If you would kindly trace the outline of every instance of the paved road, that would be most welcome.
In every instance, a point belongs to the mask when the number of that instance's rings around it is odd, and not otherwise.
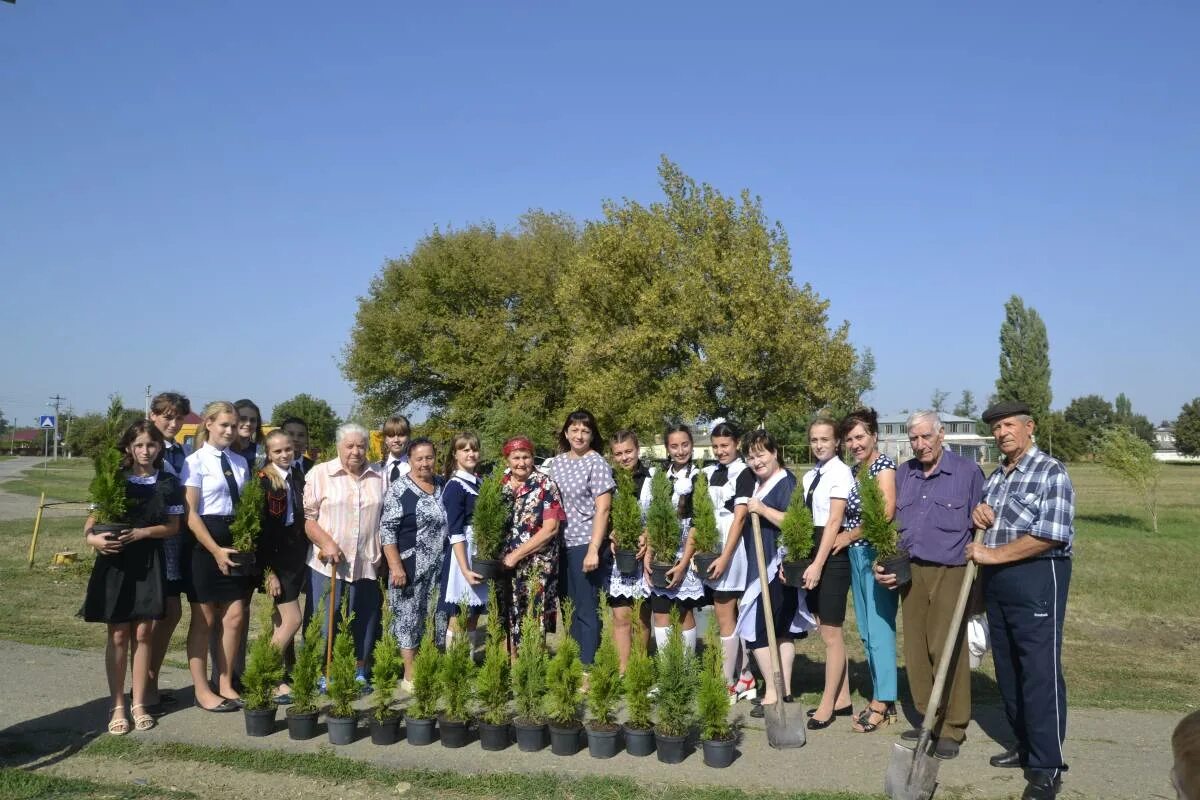
[[[809,744],[800,750],[771,751],[761,729],[746,730],[736,764],[721,773],[704,767],[699,753],[691,754],[683,766],[671,766],[621,753],[610,761],[593,760],[584,752],[566,759],[548,753],[484,752],[475,743],[461,750],[406,745],[375,747],[367,738],[336,750],[340,754],[385,765],[471,772],[551,771],[576,775],[625,775],[641,780],[664,783],[719,784],[751,789],[824,790],[878,792],[897,730],[886,728],[872,735],[854,734],[842,719],[830,729],[810,734]],[[35,760],[38,751],[64,750],[56,760],[71,759],[74,752],[101,733],[107,720],[105,680],[101,654],[3,642],[0,651],[0,751],[18,763]],[[1169,738],[1177,715],[1155,712],[1072,710],[1068,755],[1071,765],[1062,798],[1174,798],[1167,775],[1171,764]],[[182,708],[162,718],[156,730],[131,734],[150,742],[180,741],[204,745],[314,752],[327,746],[324,736],[307,742],[291,742],[283,731],[261,740],[246,738],[241,714],[213,715],[191,707],[191,691],[181,691]],[[984,798],[1018,797],[1024,785],[1018,771],[990,769],[986,758],[999,749],[989,734],[1003,727],[996,709],[981,709],[982,726],[973,721],[961,756],[940,766],[941,797]],[[165,668],[163,687],[184,687],[190,685],[184,670]]]
[[[32,519],[36,516],[38,505],[38,498],[25,495],[14,494],[3,491],[3,482],[9,479],[19,477],[22,472],[42,464],[45,459],[39,457],[21,456],[14,459],[0,460],[0,521],[20,519]],[[49,508],[43,513],[47,516],[83,516],[85,512],[81,505],[75,504],[59,508]],[[53,498],[46,498],[49,503]]]

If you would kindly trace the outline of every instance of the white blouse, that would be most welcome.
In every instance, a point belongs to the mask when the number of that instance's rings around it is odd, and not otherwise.
[[[230,450],[221,451],[206,441],[201,448],[189,455],[185,461],[181,481],[185,487],[195,487],[200,489],[200,498],[196,512],[200,515],[232,515],[234,510],[227,483],[221,467],[220,458],[222,451],[227,455],[233,471],[235,480],[240,490],[244,486],[249,471],[245,459]]]
[[[813,495],[812,510],[814,525],[823,526],[827,523],[830,513],[831,499],[847,500],[855,482],[850,468],[836,456],[830,459],[805,473],[802,482],[802,487],[806,497],[809,489],[819,472],[821,476]]]

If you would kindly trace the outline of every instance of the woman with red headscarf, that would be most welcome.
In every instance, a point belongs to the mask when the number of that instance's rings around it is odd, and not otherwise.
[[[555,609],[558,591],[559,548],[557,535],[561,521],[566,519],[558,487],[548,475],[534,468],[534,445],[524,436],[508,439],[502,451],[508,465],[502,487],[502,497],[509,511],[506,523],[507,536],[503,551],[503,564],[512,571],[510,585],[498,593],[509,634],[511,651],[515,653],[519,645],[523,618],[530,604],[534,604],[542,621],[543,633],[555,630]]]

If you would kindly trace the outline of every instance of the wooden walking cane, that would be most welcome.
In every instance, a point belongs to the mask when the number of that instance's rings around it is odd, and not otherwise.
[[[334,632],[334,611],[337,604],[335,600],[337,596],[337,577],[338,563],[336,562],[332,564],[328,608],[328,613],[326,635],[326,656],[325,671],[326,681],[329,680]]]

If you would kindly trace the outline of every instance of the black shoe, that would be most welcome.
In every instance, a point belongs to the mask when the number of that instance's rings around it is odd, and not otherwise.
[[[900,738],[905,741],[915,742],[919,740],[921,731],[918,729],[913,728],[905,731],[900,734]]]
[[[993,756],[989,759],[989,763],[992,767],[1001,768],[1017,768],[1021,767],[1021,753],[1015,748]]]
[[[1036,774],[1029,773],[1027,786],[1021,796],[1022,800],[1054,800],[1061,788],[1061,777],[1055,772],[1040,772]]]
[[[241,706],[231,699],[226,698],[222,698],[222,701],[216,706],[212,708],[208,708],[202,705],[198,700],[194,701],[195,707],[213,713],[231,713],[239,710]]]
[[[839,717],[849,717],[853,715],[853,705],[849,705],[844,707],[835,709],[832,716]],[[816,707],[805,712],[807,717],[811,718],[815,715]]]
[[[761,703],[752,706],[749,712],[749,716],[753,718],[763,718],[765,715],[765,711]]]
[[[959,753],[960,747],[960,743],[944,738],[938,740],[934,749],[933,753],[936,758],[943,760],[950,760],[956,757]]]
[[[830,726],[837,719],[837,713],[829,715],[831,716],[823,721],[814,716],[810,717],[807,721],[806,726],[809,730],[821,730]]]

